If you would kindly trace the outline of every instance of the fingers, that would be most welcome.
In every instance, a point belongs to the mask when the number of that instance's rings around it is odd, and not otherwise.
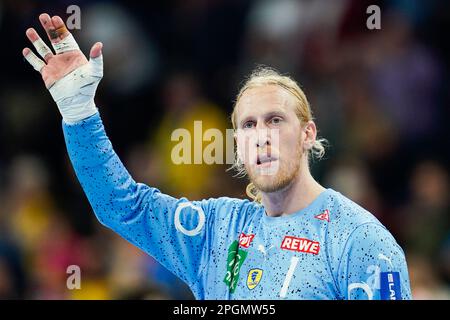
[[[60,40],[58,35],[56,31],[56,27],[54,26],[51,17],[46,13],[44,13],[39,16],[39,22],[40,20],[42,26],[46,32],[49,39],[52,43],[58,42]]]
[[[103,45],[101,42],[96,42],[92,47],[90,51],[90,56],[91,58],[95,58],[99,57],[102,53],[102,49]]]
[[[68,36],[70,33],[66,27],[62,19],[58,16],[53,16],[51,19],[53,25],[56,31],[55,37],[57,35],[59,38],[61,40]]]
[[[39,16],[39,19],[49,38],[56,53],[56,54],[75,50],[79,50],[78,45],[72,35],[68,30],[65,25],[62,19],[58,16],[51,17],[46,13],[44,13]]]
[[[31,41],[33,45],[36,49],[40,56],[43,57],[46,62],[47,62],[53,57],[53,53],[50,49],[40,37],[37,32],[33,28],[29,28],[28,30],[27,28],[26,34],[27,38]]]
[[[57,54],[69,51],[79,50],[79,47],[72,35],[66,27],[62,19],[58,16],[54,16],[50,18],[48,14],[44,13],[39,16],[39,20],[46,31],[49,38],[56,53]]]
[[[22,52],[22,53],[24,57],[33,67],[36,71],[41,72],[42,69],[45,65],[44,61],[43,61],[39,58],[28,48],[24,48]]]
[[[34,28],[30,28],[26,30],[26,35],[28,39],[32,42],[33,42],[37,41],[40,37],[39,36]]]

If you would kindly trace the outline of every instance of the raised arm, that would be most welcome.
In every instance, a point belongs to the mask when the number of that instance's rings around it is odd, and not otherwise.
[[[197,297],[201,298],[202,284],[201,275],[202,268],[208,264],[212,217],[216,200],[190,201],[184,198],[176,199],[162,193],[157,189],[134,181],[113,149],[112,145],[106,134],[99,114],[94,102],[94,97],[97,86],[103,74],[102,43],[96,43],[91,49],[89,62],[79,49],[75,40],[65,27],[61,18],[42,14],[39,18],[56,52],[54,54],[39,37],[35,29],[28,29],[26,34],[44,60],[39,59],[28,47],[23,50],[24,56],[42,76],[63,117],[63,127],[68,153],[78,178],[99,221],[156,258],[161,263],[191,286]]]

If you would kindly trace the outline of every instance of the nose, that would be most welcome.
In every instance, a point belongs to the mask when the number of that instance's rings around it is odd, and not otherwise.
[[[269,146],[271,144],[270,139],[270,135],[269,128],[260,122],[258,122],[256,127],[257,135],[256,145],[259,149],[259,147],[263,147],[267,145]]]
[[[259,149],[259,147],[270,146],[270,141],[269,139],[265,139],[259,140],[258,138],[258,141],[256,145]]]

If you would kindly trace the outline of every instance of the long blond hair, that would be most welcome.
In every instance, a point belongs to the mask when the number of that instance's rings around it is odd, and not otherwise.
[[[245,81],[236,98],[231,116],[231,120],[234,130],[237,130],[236,107],[240,99],[245,91],[251,88],[260,87],[268,85],[276,85],[284,89],[294,96],[297,100],[295,112],[302,125],[314,119],[313,117],[310,105],[303,91],[297,83],[291,77],[281,74],[272,68],[264,66],[258,66]],[[309,159],[320,159],[324,156],[326,140],[322,138],[317,138],[309,151]],[[251,181],[247,186],[246,190],[246,194],[256,202],[261,203],[262,194]],[[237,152],[235,152],[235,160],[233,166],[229,169],[233,169],[237,171],[236,176],[241,177],[246,176],[246,171],[244,165]]]

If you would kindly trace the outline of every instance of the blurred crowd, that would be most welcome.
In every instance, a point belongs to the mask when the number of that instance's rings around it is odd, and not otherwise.
[[[297,79],[310,100],[320,135],[330,141],[325,159],[312,164],[313,175],[325,186],[334,188],[371,211],[393,234],[406,253],[414,299],[450,299],[450,220],[449,139],[446,127],[449,119],[450,47],[442,31],[450,28],[450,2],[410,0],[375,1],[355,0],[330,1],[326,0],[195,0],[161,1],[146,5],[131,4],[125,1],[74,1],[2,0],[0,4],[0,37],[3,42],[1,53],[3,64],[0,81],[0,299],[192,299],[192,294],[184,284],[150,257],[97,222],[70,165],[62,136],[60,115],[38,74],[22,59],[21,48],[29,46],[24,31],[32,25],[43,35],[37,18],[42,11],[67,17],[66,8],[73,3],[81,8],[81,29],[72,31],[85,53],[96,40],[104,43],[105,74],[97,92],[96,102],[115,149],[135,180],[146,183],[174,196],[195,199],[224,196],[244,198],[247,180],[234,178],[226,169],[231,165],[174,165],[169,158],[174,144],[169,137],[174,129],[183,127],[193,133],[193,120],[203,120],[203,128],[231,129],[229,117],[240,83],[258,63],[270,66]],[[377,3],[381,9],[381,30],[368,30],[366,7]],[[81,270],[81,290],[69,290],[66,285],[69,265],[79,265]]]

